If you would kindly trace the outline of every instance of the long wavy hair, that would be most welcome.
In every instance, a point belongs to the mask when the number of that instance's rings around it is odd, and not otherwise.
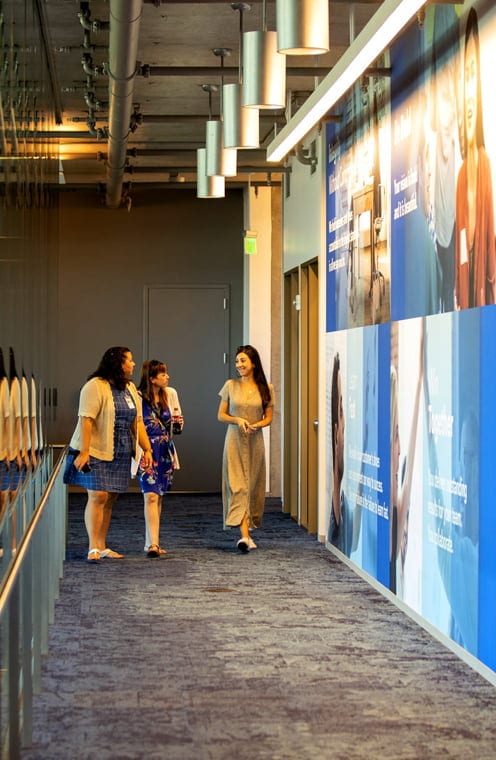
[[[254,347],[248,344],[249,345],[242,345],[237,347],[236,352],[236,357],[241,353],[245,353],[249,358],[253,365],[253,378],[258,388],[262,401],[263,411],[267,408],[271,400],[271,394],[262,365],[259,353]]]
[[[87,380],[97,377],[106,380],[115,386],[118,390],[123,390],[127,387],[129,380],[125,374],[122,366],[127,354],[131,353],[129,348],[118,346],[107,349],[102,357],[96,370],[88,376]]]
[[[475,137],[477,148],[485,147],[484,136],[482,110],[483,103],[482,100],[481,74],[480,69],[480,55],[479,34],[477,13],[472,6],[468,14],[465,33],[464,58],[469,39],[472,37],[474,41],[477,64],[477,96],[476,119],[476,124]],[[464,142],[465,146],[465,152],[467,147],[465,114],[464,116],[464,132],[465,138]]]
[[[158,373],[167,372],[167,367],[165,363],[154,359],[143,362],[138,389],[143,397],[152,407],[156,404],[155,400],[154,389],[151,380],[157,377]],[[158,405],[163,409],[167,409],[168,406],[166,390],[160,387],[158,396],[159,396]]]
[[[340,371],[340,357],[337,351],[334,357],[331,387],[331,419],[332,441],[332,448],[333,462],[336,462],[336,438],[335,433],[339,423],[339,410],[340,404],[338,382]]]

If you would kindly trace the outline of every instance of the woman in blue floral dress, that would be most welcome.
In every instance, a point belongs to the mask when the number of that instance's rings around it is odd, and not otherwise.
[[[137,473],[144,499],[144,509],[146,536],[145,541],[145,550],[149,557],[157,557],[167,552],[160,546],[159,537],[162,499],[171,486],[174,471],[178,462],[173,441],[173,431],[177,434],[182,431],[183,419],[176,391],[168,387],[169,377],[166,364],[156,360],[149,360],[143,364],[140,382],[138,387],[142,397],[143,419],[152,449],[152,465],[146,468],[141,461]]]

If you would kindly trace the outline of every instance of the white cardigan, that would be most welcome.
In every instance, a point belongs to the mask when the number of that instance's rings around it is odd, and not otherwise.
[[[114,434],[115,410],[110,383],[102,378],[96,377],[86,382],[80,393],[80,397],[77,424],[69,445],[76,450],[80,450],[82,441],[82,417],[90,417],[93,421],[89,452],[93,456],[104,461],[112,461],[114,457]],[[142,417],[141,399],[133,382],[128,382],[127,389],[131,394],[138,415],[132,425],[132,431],[135,448],[137,445],[137,419]]]

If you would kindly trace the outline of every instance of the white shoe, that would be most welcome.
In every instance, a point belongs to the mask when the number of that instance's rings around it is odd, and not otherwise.
[[[243,553],[248,553],[250,550],[250,546],[249,539],[245,538],[241,538],[237,543],[237,549]]]

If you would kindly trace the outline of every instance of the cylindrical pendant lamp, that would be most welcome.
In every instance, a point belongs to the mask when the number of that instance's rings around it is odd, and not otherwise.
[[[206,148],[197,149],[197,198],[225,198],[225,180],[224,176],[207,176],[206,171]]]
[[[330,48],[329,41],[329,0],[276,0],[277,49],[281,53],[295,55],[316,55],[328,52]]]
[[[259,136],[259,109],[244,107],[241,103],[241,92],[242,88],[239,83],[230,83],[223,86],[223,122],[224,144],[225,148],[252,149],[259,148],[260,143]]]
[[[217,176],[232,177],[237,175],[237,152],[235,148],[224,148],[223,123],[219,120],[208,120],[206,123],[206,172],[207,176]]]
[[[243,66],[242,105],[260,109],[285,109],[285,88],[286,80],[285,57],[277,51],[277,31],[250,31],[243,34]]]

